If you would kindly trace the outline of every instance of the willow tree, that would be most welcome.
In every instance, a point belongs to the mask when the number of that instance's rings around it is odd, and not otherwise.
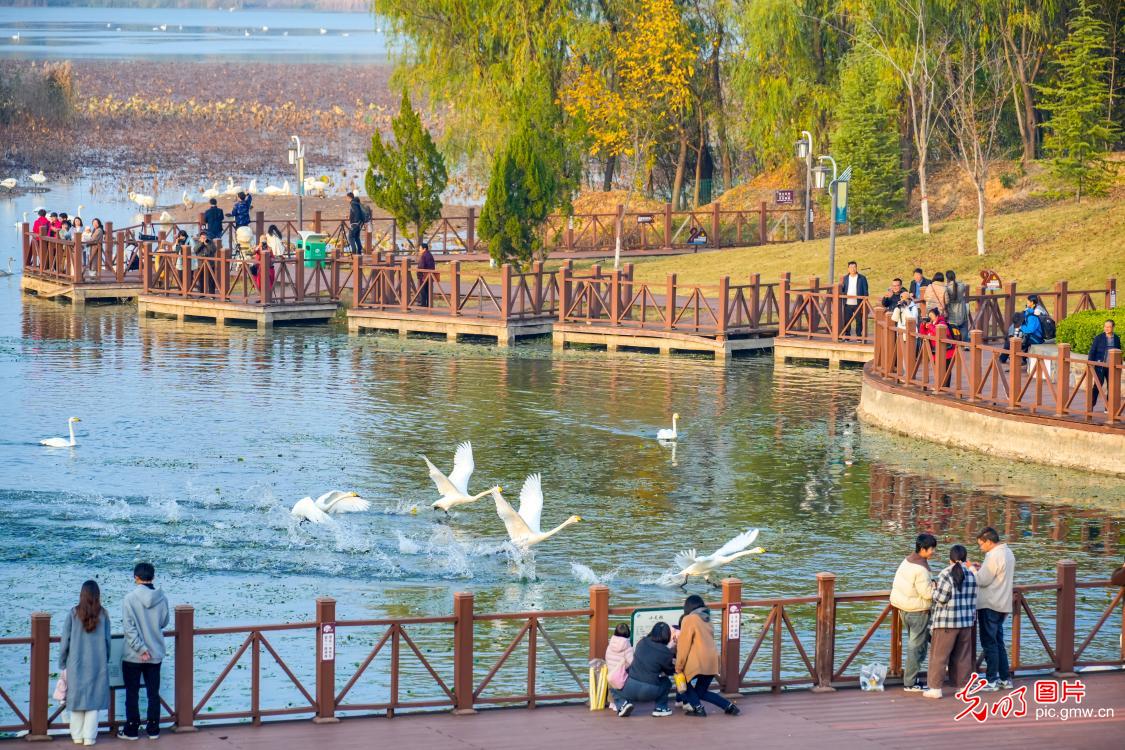
[[[632,159],[631,188],[626,203],[640,189],[655,160],[655,148],[660,138],[674,128],[690,102],[690,86],[696,53],[689,43],[689,37],[675,0],[637,0],[633,12],[624,17],[620,32],[614,35],[609,53],[613,61],[614,79],[611,84],[597,67],[590,65],[581,54],[576,59],[570,84],[562,91],[563,107],[568,114],[578,119],[587,133],[592,155]],[[623,229],[619,216],[616,229],[615,267],[619,266]]]
[[[401,226],[413,226],[416,246],[421,243],[426,229],[441,217],[442,205],[441,195],[448,181],[444,160],[417,112],[413,108],[408,95],[404,90],[399,113],[392,121],[394,142],[385,141],[378,131],[373,134],[365,181],[366,192],[374,204],[389,212]]]

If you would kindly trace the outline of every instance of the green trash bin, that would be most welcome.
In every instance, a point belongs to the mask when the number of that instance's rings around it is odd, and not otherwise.
[[[305,268],[322,268],[327,255],[328,235],[323,234],[312,231],[301,231],[295,245],[296,250],[303,251],[304,262]]]

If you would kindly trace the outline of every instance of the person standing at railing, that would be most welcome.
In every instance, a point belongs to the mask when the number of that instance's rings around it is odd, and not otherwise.
[[[1109,350],[1122,348],[1121,339],[1115,332],[1115,321],[1108,318],[1103,325],[1103,333],[1095,337],[1088,352],[1088,362],[1107,362]],[[1108,375],[1108,368],[1095,366],[1093,369],[1095,377],[1091,385],[1093,391],[1091,406],[1096,405],[1100,392],[1105,392]]]
[[[110,653],[110,620],[100,601],[100,588],[94,580],[88,580],[82,585],[78,604],[71,610],[62,627],[58,666],[62,670],[65,683],[65,702],[70,715],[70,734],[75,744],[93,746],[96,742],[99,710],[108,710],[110,691],[108,669]]]
[[[126,596],[123,605],[123,621],[124,635],[122,671],[125,688],[126,723],[116,736],[124,740],[138,740],[140,724],[139,701],[140,684],[143,677],[146,691],[147,703],[146,735],[151,739],[159,738],[160,731],[160,670],[165,651],[163,630],[169,622],[169,605],[164,593],[154,586],[155,569],[151,563],[141,562],[134,567],[135,588]]]
[[[236,195],[238,199],[235,203],[229,216],[233,219],[235,228],[246,227],[250,226],[250,216],[252,197],[244,192],[240,192]]]
[[[903,679],[904,691],[921,693],[925,688],[921,678],[922,665],[925,659],[930,637],[930,612],[932,604],[932,586],[928,561],[936,550],[937,540],[932,534],[922,533],[916,537],[915,552],[903,559],[896,571],[890,595],[890,604],[901,612],[907,641]]]
[[[703,700],[720,708],[728,715],[739,715],[739,708],[716,692],[709,691],[710,683],[719,675],[719,656],[710,619],[710,612],[701,596],[689,595],[684,602],[684,615],[680,622],[680,632],[676,647],[676,672],[683,675],[687,688],[683,691],[685,702],[691,706],[688,716],[705,717],[706,712],[702,704]]]
[[[1032,297],[1026,301],[1026,309],[1020,315],[1020,319],[1018,328],[1022,351],[1027,352],[1032,345],[1042,344],[1044,340],[1042,323],[1039,315],[1035,314],[1036,300]],[[1000,363],[1007,363],[1009,359],[1009,353],[1000,355]],[[1011,338],[1005,340],[1005,350],[1011,350]]]
[[[891,311],[895,309],[903,295],[906,291],[903,286],[901,279],[896,277],[892,281],[891,285],[888,289],[888,294],[882,298],[881,303],[886,310]]]
[[[950,329],[948,321],[937,309],[932,308],[927,311],[927,320],[919,327],[919,333],[931,339],[932,360],[935,366],[935,374],[938,362],[938,351],[941,345],[938,339],[939,327],[945,326],[948,338],[957,338],[959,331]],[[944,388],[949,386],[953,370],[953,359],[955,355],[955,344],[945,344],[944,359],[946,363],[946,370],[941,384]]]
[[[988,682],[981,690],[990,691],[1014,688],[1011,678],[1007,648],[1004,642],[1003,622],[1012,611],[1012,599],[1015,564],[1014,556],[1007,544],[1001,542],[995,528],[987,527],[977,535],[977,543],[985,555],[983,562],[972,565],[978,584],[978,614],[980,642],[987,666],[986,674]]]
[[[924,292],[925,287],[929,286],[931,282],[930,279],[926,278],[922,268],[914,268],[912,280],[910,286],[910,292],[915,299],[921,299]]]
[[[430,251],[428,243],[422,242],[419,247],[417,258],[417,281],[419,289],[417,297],[419,305],[427,308],[431,306],[431,287],[437,281],[436,264],[434,257]]]
[[[841,281],[839,287],[839,293],[843,297],[841,310],[842,318],[841,335],[846,336],[854,335],[861,338],[864,334],[864,314],[862,310],[862,304],[869,295],[868,279],[858,272],[858,264],[854,259],[847,263],[848,272]]]
[[[203,213],[203,219],[206,235],[208,239],[217,252],[221,245],[223,230],[224,212],[217,206],[217,199],[211,198],[209,201],[210,207]]]
[[[972,653],[972,627],[975,621],[977,602],[977,587],[975,575],[963,566],[967,558],[967,548],[958,544],[950,547],[949,564],[939,575],[934,586],[931,616],[931,632],[932,644],[929,661],[928,688],[922,693],[925,698],[940,699],[947,671],[956,690],[966,683],[973,668]]]
[[[47,217],[47,210],[40,208],[37,212],[37,217],[34,222],[32,228],[33,234],[37,236],[48,236],[50,231],[50,221]]]
[[[350,248],[352,253],[357,255],[362,254],[362,243],[360,237],[361,231],[365,221],[365,211],[358,197],[352,192],[348,192],[347,197],[349,200],[349,222],[348,239]]]
[[[945,309],[946,317],[950,326],[956,329],[956,337],[963,341],[969,341],[969,314],[968,305],[969,289],[966,283],[957,281],[955,272],[950,270],[945,273],[946,280],[945,289]]]

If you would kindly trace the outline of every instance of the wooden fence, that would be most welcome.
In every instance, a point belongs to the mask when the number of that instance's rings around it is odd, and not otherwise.
[[[758,274],[752,274],[747,283],[732,283],[730,277],[721,277],[717,286],[685,285],[678,283],[676,274],[669,275],[663,285],[633,281],[633,264],[625,264],[623,270],[605,272],[596,264],[588,273],[576,273],[568,266],[561,268],[559,280],[559,323],[578,323],[603,328],[682,332],[724,340],[732,336],[771,333],[776,330],[779,308],[775,284],[762,284]]]
[[[494,614],[475,611],[472,593],[455,593],[450,615],[406,618],[337,619],[334,599],[318,599],[312,620],[283,624],[198,627],[192,606],[177,605],[168,662],[172,669],[173,699],[165,705],[166,721],[183,731],[199,723],[301,716],[332,722],[339,713],[392,715],[401,710],[448,708],[465,713],[483,705],[514,704],[531,708],[544,701],[574,701],[587,696],[587,660],[603,658],[611,632],[611,619],[631,616],[635,606],[611,607],[608,587],[591,585],[588,606],[570,610]],[[889,592],[836,592],[834,573],[819,573],[815,595],[745,599],[739,579],[724,580],[721,601],[711,603],[721,616],[721,687],[724,692],[791,687],[824,689],[856,683],[859,657],[888,664],[891,678],[902,675],[901,617],[888,602]],[[1075,562],[1058,561],[1055,582],[1015,586],[1010,631],[1011,664],[1014,671],[1053,670],[1064,673],[1087,667],[1125,667],[1125,648],[1118,639],[1125,629],[1120,613],[1110,628],[1105,625],[1122,607],[1125,591],[1104,580],[1077,582]],[[50,706],[51,646],[60,639],[51,635],[51,617],[45,613],[34,613],[29,636],[0,638],[6,664],[28,663],[27,696],[0,686],[0,698],[14,717],[0,732],[27,732],[35,738],[66,725],[56,722],[63,708]],[[249,686],[219,711],[212,702],[236,675]],[[512,666],[522,668],[514,678],[510,669],[498,691],[497,675]],[[264,697],[262,685],[266,679],[277,682]],[[1077,632],[1079,606],[1085,633]],[[348,648],[349,658],[337,657]]]
[[[1068,343],[1059,344],[1057,356],[1023,353],[1018,337],[995,345],[986,343],[983,330],[971,330],[969,342],[951,338],[945,326],[939,326],[935,335],[919,334],[913,320],[903,329],[898,329],[883,310],[875,313],[875,350],[870,372],[899,387],[944,397],[957,401],[998,408],[1010,413],[1079,421],[1125,429],[1125,405],[1122,401],[1122,351],[1111,349],[1106,362],[1093,362],[1073,357]],[[1011,357],[1007,363],[1001,361],[1004,356]]]
[[[819,278],[810,278],[806,287],[794,286],[788,273],[781,280],[780,299],[782,312],[779,336],[804,340],[871,345],[875,342],[874,321],[876,311],[882,308],[881,296],[858,297],[842,294],[839,288],[821,284]],[[1104,287],[1097,289],[1071,290],[1066,281],[1057,282],[1051,291],[1020,291],[1014,281],[1005,285],[1001,290],[993,291],[982,289],[968,297],[969,315],[969,328],[981,331],[985,342],[1006,339],[1008,326],[1016,312],[1022,310],[1028,297],[1035,294],[1057,322],[1070,314],[1090,310],[1112,308],[1116,297],[1116,278],[1108,278]],[[925,304],[919,299],[920,320],[925,318]]]

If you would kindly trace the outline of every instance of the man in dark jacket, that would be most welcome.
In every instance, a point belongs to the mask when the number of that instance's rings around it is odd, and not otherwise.
[[[250,215],[252,198],[246,192],[240,192],[237,194],[238,200],[234,205],[230,217],[234,219],[235,229],[250,225]]]
[[[922,268],[914,268],[912,281],[910,287],[911,294],[913,298],[918,300],[922,299],[922,289],[930,284],[931,280],[925,277]]]
[[[429,249],[428,243],[422,241],[417,258],[417,281],[419,289],[418,298],[419,305],[423,307],[429,307],[431,303],[431,285],[438,280],[437,275],[434,271],[436,267],[435,260]]]
[[[864,334],[864,319],[866,314],[861,304],[867,299],[869,292],[868,281],[864,275],[858,273],[858,263],[853,260],[848,262],[848,274],[844,276],[840,283],[839,290],[842,302],[841,335],[846,336],[854,335],[861,338]]]
[[[347,196],[350,202],[349,207],[349,229],[348,234],[349,244],[353,254],[362,254],[362,244],[360,238],[360,234],[365,221],[365,217],[363,207],[358,197],[352,192],[348,192]]]
[[[1115,321],[1107,318],[1103,325],[1103,333],[1095,337],[1088,353],[1088,360],[1092,362],[1107,362],[1109,350],[1122,348],[1121,339],[1115,332]],[[1093,399],[1092,404],[1097,404],[1099,393],[1106,391],[1106,382],[1108,374],[1108,367],[1094,367],[1096,379],[1092,384],[1093,392]]]
[[[896,277],[888,290],[888,294],[883,297],[881,302],[884,308],[889,311],[894,310],[898,305],[905,291],[901,279]]]
[[[222,210],[217,207],[217,199],[213,198],[209,200],[210,206],[203,215],[203,220],[205,224],[205,233],[208,239],[216,249],[220,245],[223,232],[223,226],[224,214]]]

